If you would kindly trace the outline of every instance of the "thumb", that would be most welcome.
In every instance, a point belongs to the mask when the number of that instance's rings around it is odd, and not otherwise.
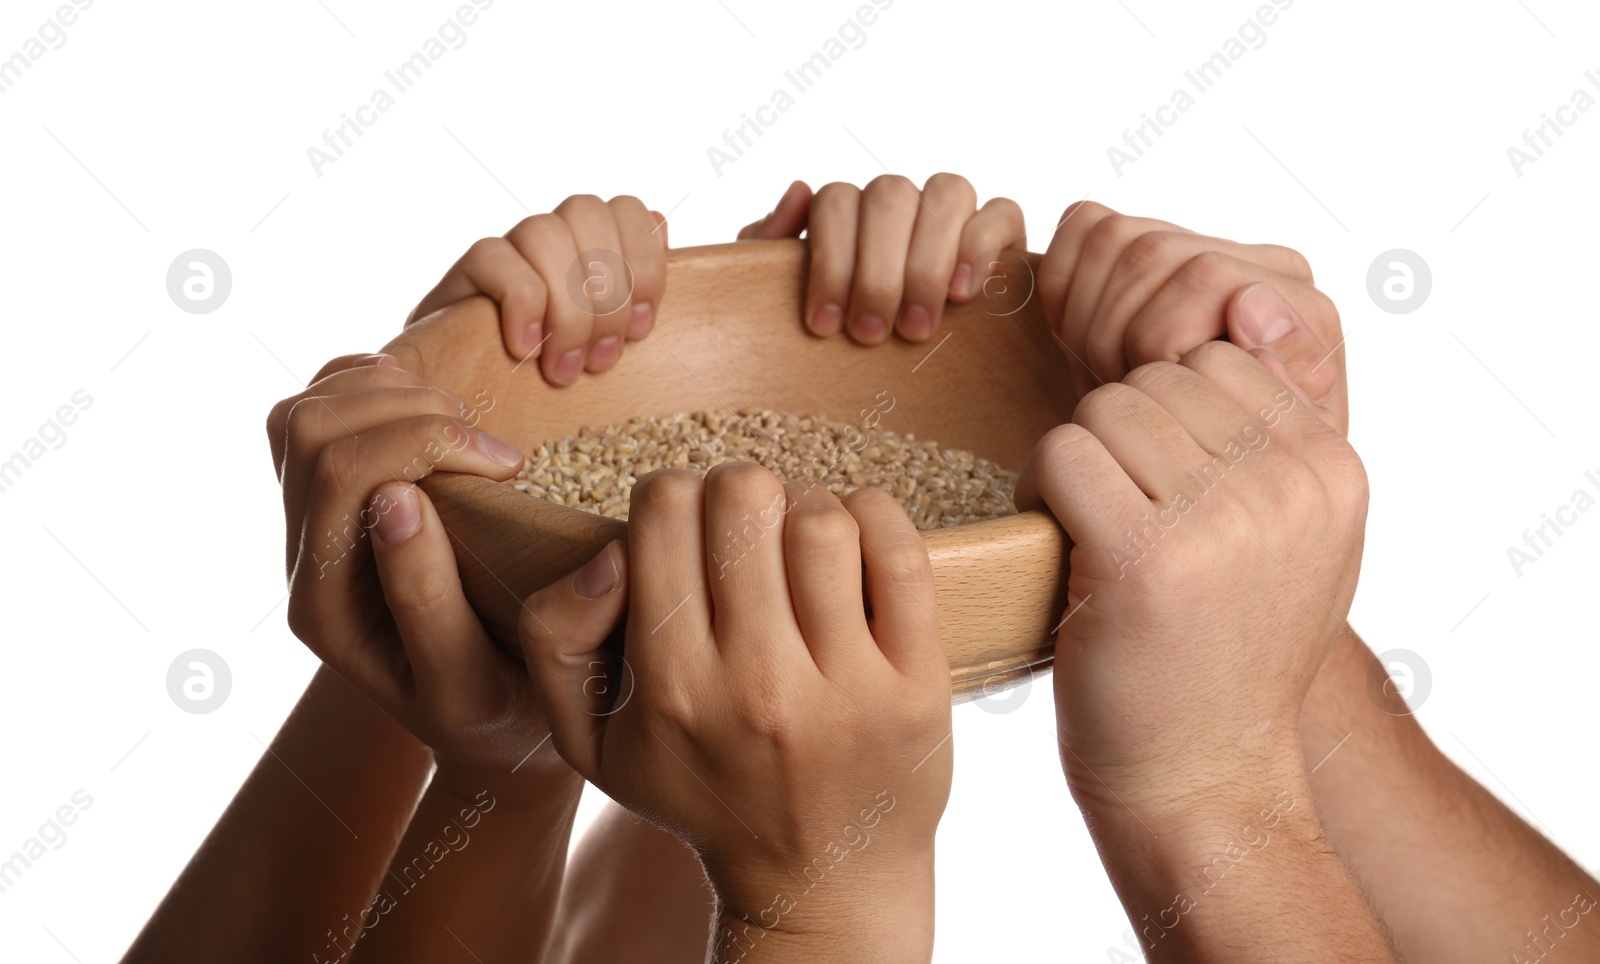
[[[519,637],[527,668],[541,696],[557,750],[573,769],[592,782],[598,775],[601,741],[606,720],[632,697],[635,679],[620,651],[607,642],[624,615],[628,601],[626,544],[616,539],[580,569],[532,594],[524,601],[519,619]]]
[[[1260,358],[1265,351],[1281,363],[1276,374],[1314,406],[1325,414],[1337,410],[1335,395],[1340,385],[1338,362],[1331,357],[1334,350],[1323,344],[1289,302],[1271,285],[1259,283],[1237,292],[1226,307],[1229,340]]]

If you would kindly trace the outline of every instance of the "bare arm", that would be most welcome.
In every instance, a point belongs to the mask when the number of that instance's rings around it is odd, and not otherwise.
[[[1313,777],[1314,800],[1330,842],[1358,878],[1364,881],[1404,960],[1416,964],[1435,961],[1538,959],[1560,952],[1553,960],[1600,960],[1600,918],[1589,913],[1600,904],[1600,885],[1573,861],[1445,757],[1395,696],[1387,700],[1368,675],[1384,673],[1370,649],[1353,633],[1345,633],[1321,668],[1302,711],[1304,758],[1318,770]]]
[[[123,959],[126,964],[180,960],[281,961],[342,958],[340,933],[369,903],[426,780],[432,758],[424,746],[327,667],[322,667],[212,832],[206,838]]]
[[[546,778],[516,786],[489,780],[456,780],[441,774],[429,786],[380,888],[372,919],[355,956],[356,962],[472,960],[540,962],[549,939],[564,868],[569,835],[582,782],[547,747],[542,751],[553,763]]]

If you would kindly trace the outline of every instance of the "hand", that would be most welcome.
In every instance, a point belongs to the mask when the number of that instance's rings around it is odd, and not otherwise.
[[[512,780],[511,772],[549,732],[523,666],[494,646],[463,595],[451,545],[429,498],[414,482],[435,471],[469,472],[502,481],[514,475],[524,458],[513,446],[472,427],[460,401],[397,367],[388,355],[339,357],[325,366],[307,390],[275,405],[266,424],[285,499],[290,628],[321,658],[435,751],[441,780],[461,774],[468,797],[492,778],[497,789]],[[567,770],[548,752],[522,766],[518,780]]]
[[[688,841],[700,855],[723,908],[724,922],[793,934],[831,933],[854,960],[861,950],[837,928],[865,932],[914,907],[932,911],[932,840],[951,788],[950,685],[934,610],[931,568],[922,538],[890,495],[865,488],[840,501],[819,486],[781,483],[765,469],[745,463],[714,467],[704,481],[681,471],[652,472],[633,489],[627,546],[613,542],[582,571],[528,598],[519,630],[527,663],[550,713],[556,747],[575,769],[614,799]],[[617,668],[603,641],[627,601],[626,662]],[[890,939],[931,942],[931,927],[898,926]],[[862,570],[872,617],[863,613]]]
[[[1018,508],[1048,506],[1071,538],[1068,614],[1058,635],[1055,677],[1064,763],[1074,794],[1086,807],[1172,814],[1207,805],[1245,774],[1254,780],[1272,767],[1304,773],[1297,730],[1302,701],[1325,656],[1340,633],[1356,586],[1367,505],[1366,477],[1357,455],[1302,395],[1237,346],[1211,341],[1186,354],[1180,363],[1154,362],[1088,394],[1071,423],[1046,434],[1020,474]]]
[[[992,252],[1026,246],[1022,209],[1008,198],[993,198],[978,209],[976,192],[964,177],[938,172],[920,190],[905,176],[878,176],[861,189],[844,182],[828,183],[814,194],[803,181],[793,182],[770,214],[740,230],[739,240],[808,236],[811,258],[804,316],[807,329],[820,336],[833,336],[844,326],[859,343],[881,344],[894,329],[911,342],[925,341],[938,329],[946,299],[963,305],[973,298],[982,282],[974,263]]]
[[[640,341],[651,332],[665,284],[666,219],[632,196],[619,196],[606,203],[592,195],[573,195],[550,213],[524,219],[502,238],[486,238],[474,243],[408,316],[407,325],[459,301],[482,294],[500,304],[502,332],[508,353],[519,361],[538,356],[545,379],[560,387],[574,383],[584,371],[596,373],[611,369],[621,356],[624,341]]]
[[[1310,265],[1300,253],[1282,246],[1245,244],[1201,235],[1166,222],[1123,215],[1092,201],[1069,205],[1040,265],[1038,290],[1042,306],[1063,350],[1068,354],[1079,399],[1098,385],[1120,381],[1132,369],[1155,360],[1174,362],[1202,343],[1225,337],[1245,349],[1271,348],[1306,394],[1329,413],[1332,423],[1342,434],[1348,431],[1348,409],[1339,314],[1331,300],[1314,286]]]

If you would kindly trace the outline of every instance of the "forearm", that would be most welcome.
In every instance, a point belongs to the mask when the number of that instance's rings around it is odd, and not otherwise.
[[[1402,700],[1387,695],[1381,682],[1388,677],[1370,650],[1353,632],[1347,632],[1324,663],[1304,705],[1302,728],[1306,764],[1314,768],[1313,799],[1332,847],[1367,887],[1402,956],[1410,962],[1469,960],[1512,951],[1534,959],[1556,946],[1573,959],[1600,958],[1600,917],[1587,913],[1600,904],[1600,886],[1574,862],[1445,757],[1407,712]]]
[[[432,761],[426,748],[326,666],[321,668],[219,821],[187,865],[124,958],[125,964],[179,960],[280,961],[341,958],[329,935],[369,903],[420,794]]]
[[[1142,948],[1150,961],[1214,962],[1271,962],[1289,960],[1393,961],[1392,955],[1359,890],[1324,839],[1312,808],[1304,773],[1288,767],[1260,770],[1261,780],[1224,786],[1196,796],[1194,804],[1163,810],[1134,803],[1116,809],[1091,805],[1087,811],[1100,853]]]
[[[369,913],[364,917],[354,959],[359,962],[455,960],[467,949],[474,958],[489,961],[542,961],[560,890],[571,828],[583,781],[563,765],[524,784],[435,778],[422,800]]]

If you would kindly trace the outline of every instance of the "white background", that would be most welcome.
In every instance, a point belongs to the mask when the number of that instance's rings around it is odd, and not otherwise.
[[[889,168],[918,179],[949,169],[1021,202],[1039,251],[1065,205],[1084,196],[1223,236],[1299,247],[1344,313],[1357,443],[1374,491],[1364,572],[1352,622],[1378,649],[1411,648],[1428,661],[1434,684],[1419,716],[1444,750],[1593,869],[1600,860],[1592,798],[1599,512],[1589,513],[1519,578],[1505,552],[1600,471],[1594,404],[1594,242],[1600,109],[1584,114],[1544,158],[1516,174],[1505,150],[1600,71],[1600,10],[1578,2],[1298,3],[1139,161],[1116,176],[1105,152],[1251,16],[1253,0],[977,6],[900,1],[745,156],[716,176],[705,154],[852,14],[856,2],[498,3],[343,158],[316,176],[305,154],[453,12],[457,2],[101,3],[0,99],[0,270],[6,311],[0,458],[18,448],[79,388],[95,400],[67,436],[0,498],[5,551],[0,854],[10,853],[80,787],[95,799],[68,836],[0,898],[4,958],[40,962],[117,959],[255,762],[316,665],[284,626],[280,507],[261,424],[269,407],[335,354],[378,347],[466,245],[579,192],[636,194],[671,216],[674,245],[716,243],[768,209],[790,179],[865,181]],[[1012,714],[957,709],[955,792],[941,832],[939,959],[1104,960],[1126,925],[1059,774],[1047,685]],[[232,297],[212,315],[179,312],[164,289],[168,263],[191,247],[218,251],[233,270]],[[167,664],[194,646],[222,653],[233,670],[232,696],[209,716],[180,712],[166,692]],[[1434,272],[1431,299],[1410,315],[1378,311],[1364,281],[1377,253],[1399,247],[1421,253]],[[53,1],[10,0],[0,12],[0,56],[10,56],[52,12]]]

